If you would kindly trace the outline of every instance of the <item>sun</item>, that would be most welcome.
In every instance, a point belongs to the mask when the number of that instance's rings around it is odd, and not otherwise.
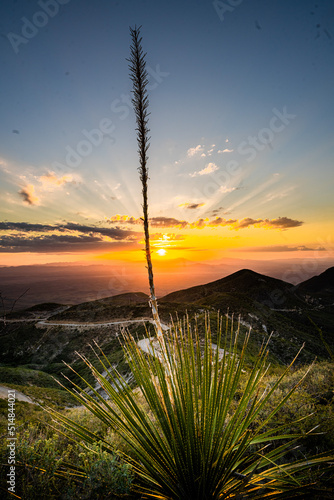
[[[162,248],[158,250],[157,249],[157,254],[161,256],[165,256],[167,252],[166,251],[166,250]]]

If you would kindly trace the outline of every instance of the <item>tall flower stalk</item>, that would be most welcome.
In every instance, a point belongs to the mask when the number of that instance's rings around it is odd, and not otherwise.
[[[148,109],[149,102],[147,89],[148,79],[148,74],[146,68],[146,53],[143,52],[140,33],[140,27],[132,29],[130,26],[130,32],[132,40],[132,44],[130,48],[130,56],[129,60],[130,77],[133,83],[132,93],[133,95],[132,101],[135,113],[137,128],[136,126],[139,160],[140,165],[138,168],[142,184],[143,204],[143,219],[145,238],[145,251],[147,264],[150,293],[150,302],[153,318],[156,325],[158,336],[162,336],[162,329],[160,320],[155,292],[151,255],[149,233],[148,208],[148,168],[147,164],[148,160],[148,149],[150,145],[149,140],[150,140],[148,124],[148,118],[149,114]]]

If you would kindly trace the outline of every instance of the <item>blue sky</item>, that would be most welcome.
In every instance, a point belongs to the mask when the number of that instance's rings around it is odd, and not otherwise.
[[[129,103],[131,88],[127,60],[130,42],[129,26],[140,25],[150,78],[150,127],[151,131],[149,200],[153,234],[157,230],[157,241],[167,235],[177,248],[197,251],[204,235],[208,238],[207,248],[216,250],[204,258],[223,257],[227,251],[263,251],[269,257],[275,247],[279,253],[326,251],[332,253],[334,116],[333,110],[334,66],[334,5],[332,1],[285,0],[168,1],[47,0],[2,2],[0,8],[2,74],[1,78],[0,169],[0,212],[1,216],[0,247],[5,264],[24,252],[47,254],[52,262],[62,255],[97,252],[137,251],[140,247],[140,236],[141,194],[138,173],[134,116]],[[98,228],[108,228],[111,232],[99,232]]]

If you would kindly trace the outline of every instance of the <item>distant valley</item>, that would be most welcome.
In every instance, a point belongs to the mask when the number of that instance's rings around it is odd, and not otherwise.
[[[80,264],[55,264],[8,267],[0,267],[0,291],[7,309],[11,308],[15,302],[15,310],[29,307],[44,302],[54,302],[66,304],[78,304],[124,293],[140,291],[148,293],[147,273],[143,262],[126,263],[116,262],[109,263],[84,265]],[[206,263],[191,262],[185,259],[176,259],[169,261],[157,260],[153,262],[157,297],[162,297],[181,288],[185,289],[197,285],[203,285],[207,283],[227,276],[243,268],[248,268],[259,273],[279,279],[295,285],[323,272],[328,268],[334,265],[334,261],[329,259],[282,260],[272,261],[244,261],[240,259],[228,259]]]

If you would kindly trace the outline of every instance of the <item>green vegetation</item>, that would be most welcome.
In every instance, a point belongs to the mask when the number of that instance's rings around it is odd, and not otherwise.
[[[0,367],[0,383],[16,388],[46,406],[52,406],[65,418],[89,430],[93,437],[90,451],[81,445],[88,446],[84,441],[73,442],[73,432],[65,431],[65,436],[49,426],[51,419],[39,406],[21,402],[16,403],[16,414],[18,457],[21,465],[17,467],[17,492],[23,498],[85,498],[118,498],[121,489],[128,499],[137,498],[136,488],[143,485],[134,469],[138,454],[111,424],[111,421],[103,422],[85,408],[63,409],[80,402],[45,372],[33,370],[26,366],[14,367]],[[298,386],[267,425],[269,431],[275,433],[280,426],[285,426],[287,436],[304,434],[297,448],[288,452],[285,460],[291,464],[316,454],[327,453],[334,449],[334,364],[330,361],[319,361],[314,363],[302,384]],[[227,423],[235,413],[247,387],[249,375],[257,364],[260,345],[268,339],[264,332],[252,331],[242,361],[244,367],[227,411]],[[288,392],[296,386],[310,366],[295,363],[250,425],[252,433],[266,421]],[[61,363],[48,365],[48,369],[54,366],[57,377],[61,382],[60,371],[65,372],[75,382],[80,382],[80,391],[89,383],[95,388],[96,378],[92,372],[105,371],[100,362],[90,348],[84,348],[85,355],[90,361],[78,357],[71,365],[76,368],[78,375]],[[333,498],[333,471],[319,471],[317,466],[314,472],[309,472],[308,480],[315,483],[307,494],[304,490],[302,498]],[[104,344],[103,348],[111,365],[118,366],[125,377],[130,371],[130,367],[126,360],[118,338],[109,339]],[[161,424],[141,389],[133,389],[139,380],[130,382],[129,392],[123,396],[131,395],[150,421],[148,425],[155,426],[158,432]],[[273,387],[286,368],[269,354],[268,360],[272,362],[260,385],[260,390]],[[233,345],[236,353],[235,361],[240,358],[248,329],[240,325],[238,337]],[[7,425],[7,401],[3,399],[0,403],[0,436],[6,435]],[[201,352],[204,348],[205,313],[197,315],[197,330]],[[216,313],[211,311],[211,341],[219,343],[219,324]],[[220,341],[221,348],[233,340],[233,333],[222,320],[221,324],[225,333]],[[148,335],[143,326],[136,324],[131,326],[132,334],[140,339]],[[142,354],[156,376],[165,366],[160,367],[150,356]],[[4,439],[1,464],[6,464],[6,448]],[[96,396],[102,409],[106,408],[104,400]],[[116,410],[114,399],[106,403]],[[126,456],[130,461],[132,468],[124,465]],[[268,435],[270,451],[276,441],[271,440]],[[4,465],[1,473],[3,479],[8,467]],[[185,335],[187,323],[185,320],[182,327]],[[274,344],[281,339],[272,339],[269,345]],[[317,426],[316,432],[309,434],[309,430]],[[234,470],[242,474],[242,465]],[[76,331],[77,341],[79,346],[80,336]],[[190,417],[185,408],[185,419]],[[226,363],[233,362],[227,356]],[[163,371],[159,374],[163,382]],[[65,386],[71,384],[64,379]],[[199,409],[203,408],[199,399]],[[229,345],[227,351],[232,352]]]
[[[311,430],[319,421],[311,415],[315,403],[307,391],[301,389],[302,382],[308,375],[305,369],[292,373],[293,363],[278,375],[269,375],[266,367],[267,357],[266,348],[261,348],[250,369],[247,359],[248,335],[244,339],[241,352],[238,348],[238,335],[228,330],[224,336],[218,327],[217,342],[224,350],[222,356],[212,347],[210,323],[206,323],[205,331],[201,334],[196,325],[192,329],[189,322],[175,324],[167,337],[158,336],[149,344],[154,356],[144,354],[130,334],[124,333],[125,350],[130,367],[139,390],[133,391],[126,381],[111,365],[102,351],[97,355],[101,365],[99,371],[86,357],[82,357],[110,399],[105,401],[96,390],[90,395],[81,391],[73,393],[77,400],[102,422],[112,429],[125,449],[120,453],[136,474],[135,489],[143,494],[145,498],[180,499],[266,498],[285,498],[315,496],[320,474],[324,483],[334,457],[325,452],[312,456],[305,456],[305,449],[295,447],[302,437],[302,443],[316,439],[319,446],[319,436]],[[100,440],[102,449],[109,453],[115,453],[115,445],[64,414],[50,410],[52,414],[78,441],[93,445]],[[323,391],[329,381],[333,389],[333,375],[325,365],[312,375]],[[101,375],[109,370],[109,376]]]
[[[41,409],[33,407],[27,403],[20,403],[19,408],[18,421],[25,420],[17,433],[16,450],[16,490],[19,497],[25,500],[46,499],[60,499],[64,500],[83,499],[107,499],[122,498],[129,492],[133,478],[133,474],[130,467],[122,461],[118,455],[104,452],[98,442],[87,449],[73,443],[68,436],[54,432],[50,425],[50,420]],[[106,427],[91,416],[87,419],[87,414],[80,409],[76,409],[67,412],[75,421],[83,423],[95,431],[96,435],[106,436]],[[5,439],[0,446],[0,457],[2,465],[7,462],[8,451]],[[9,467],[1,467],[0,476],[2,485],[6,485],[6,475]],[[1,498],[15,498],[2,487]]]
[[[0,367],[0,382],[3,384],[14,384],[24,386],[29,386],[48,387],[59,388],[57,382],[48,374],[42,371],[34,370],[26,368],[23,366],[18,367]]]

